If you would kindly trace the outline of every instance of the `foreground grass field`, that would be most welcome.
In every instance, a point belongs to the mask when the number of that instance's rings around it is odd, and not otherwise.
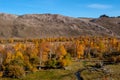
[[[0,79],[1,80],[75,80],[75,77],[73,73],[72,75],[72,73],[68,71],[58,70],[47,70],[49,71],[45,71],[35,72],[37,73],[27,75],[25,78],[21,79],[11,79],[9,78],[7,79],[8,78]]]
[[[21,79],[1,78],[0,80],[77,80],[77,78],[75,74],[75,72],[76,72],[80,69],[84,68],[83,64],[84,66],[84,63],[82,62],[74,62],[70,65],[69,69],[71,70],[54,69],[47,70],[43,70],[33,73],[28,74],[27,76]],[[106,77],[103,72],[96,71],[90,72],[87,70],[83,70],[85,71],[81,72],[81,76],[82,76],[84,80],[99,80],[97,79],[101,80],[105,80],[105,77],[106,79],[106,80],[110,80],[108,79],[115,80],[119,80],[120,78],[120,64],[116,64],[114,65],[109,65],[105,66],[106,69],[110,69],[112,73],[111,76],[107,76],[107,78]],[[94,64],[92,63],[88,62],[90,63],[86,63],[89,64]]]
[[[70,66],[69,68],[70,70],[57,69],[43,70],[33,73],[28,74],[27,76],[21,79],[6,78],[1,78],[0,80],[76,80],[77,79],[75,75],[75,73],[79,68],[83,68],[83,66],[81,64],[83,63],[79,62],[73,62]]]
[[[48,70],[44,71],[40,71],[32,74],[27,75],[25,78],[21,79],[9,79],[11,78],[7,79],[8,78],[4,79],[0,79],[3,80],[76,80],[76,78],[74,74],[72,72],[64,70]]]

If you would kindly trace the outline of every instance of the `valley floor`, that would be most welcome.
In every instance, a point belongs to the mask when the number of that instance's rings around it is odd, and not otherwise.
[[[70,70],[57,69],[43,70],[33,73],[28,74],[27,76],[21,79],[5,78],[1,78],[0,80],[77,80],[77,77],[75,73],[79,70],[85,68],[84,65],[85,65],[84,62],[80,61],[81,62],[74,62],[67,68]],[[112,64],[110,65],[106,65],[105,68],[111,71],[111,74],[109,75],[107,75],[102,72],[98,70],[99,71],[94,71],[94,70],[90,72],[89,70],[85,70],[80,73],[82,78],[85,80],[119,80],[120,78],[120,64]],[[93,65],[95,64],[91,62],[87,62],[86,65]]]

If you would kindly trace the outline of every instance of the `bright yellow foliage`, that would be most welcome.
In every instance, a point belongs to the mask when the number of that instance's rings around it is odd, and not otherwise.
[[[15,55],[15,59],[16,58],[24,59],[23,54],[22,52],[18,51],[17,51]]]
[[[77,56],[78,58],[82,58],[84,54],[84,49],[85,49],[83,44],[81,44],[77,46]]]
[[[58,55],[60,58],[61,59],[63,59],[61,58],[67,54],[67,52],[64,46],[62,45],[60,45],[57,50],[58,51],[56,51]]]
[[[3,63],[7,64],[11,62],[10,61],[14,59],[14,55],[10,52],[7,52],[5,62]]]

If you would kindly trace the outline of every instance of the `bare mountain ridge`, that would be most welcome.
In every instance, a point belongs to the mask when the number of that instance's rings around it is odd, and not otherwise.
[[[39,38],[52,37],[56,37],[67,36],[67,37],[84,35],[93,36],[102,36],[106,35],[111,36],[120,36],[120,18],[99,18],[95,19],[91,18],[76,18],[64,16],[56,14],[29,14],[17,16],[18,15],[7,14],[1,13],[0,16],[0,37],[3,38]]]

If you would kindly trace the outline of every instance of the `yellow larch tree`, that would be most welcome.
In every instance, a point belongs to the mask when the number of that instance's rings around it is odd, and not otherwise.
[[[62,59],[67,53],[66,49],[65,49],[64,45],[60,45],[57,49],[56,52],[59,58]]]
[[[85,48],[83,44],[79,44],[77,47],[77,58],[83,58]]]

